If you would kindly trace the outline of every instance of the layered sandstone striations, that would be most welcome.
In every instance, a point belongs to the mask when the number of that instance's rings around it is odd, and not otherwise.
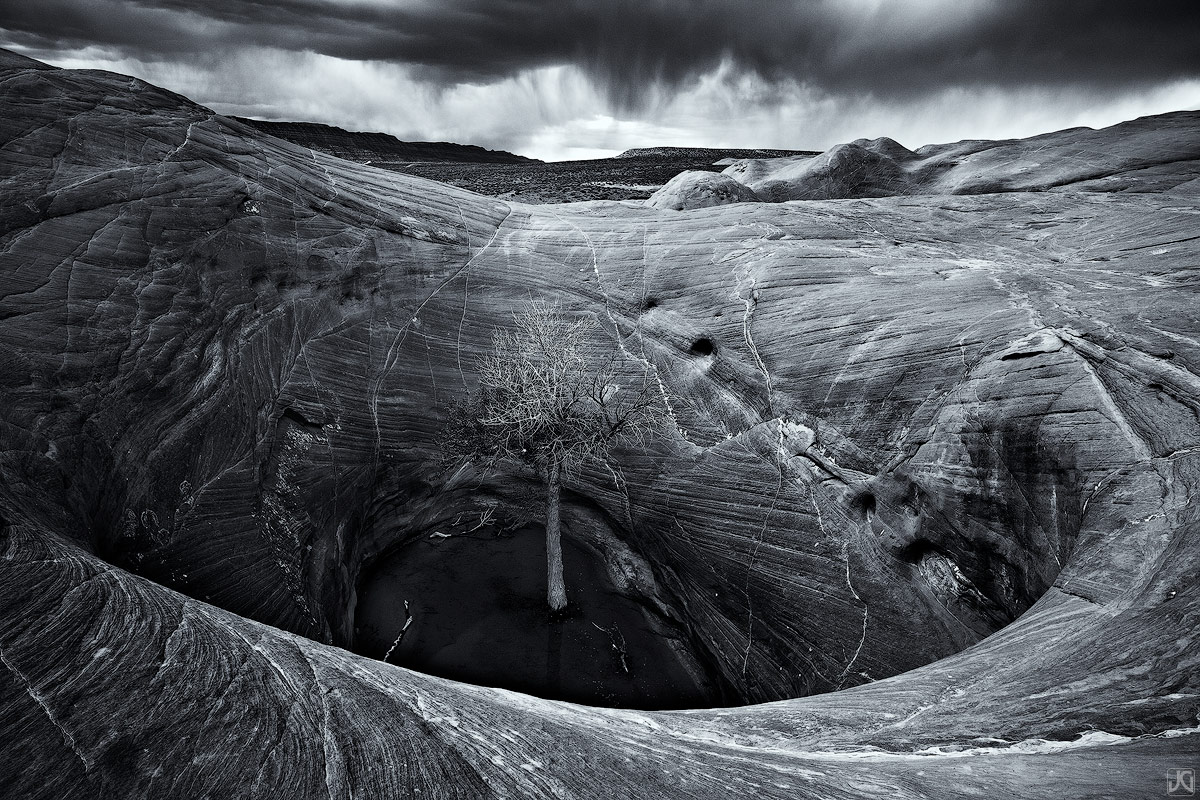
[[[1200,520],[1191,497],[1200,475],[1200,400],[1195,182],[1150,143],[1179,142],[1186,115],[1137,121],[1138,136],[1109,141],[1107,174],[1057,164],[1087,190],[737,205],[673,212],[615,203],[527,207],[313,153],[125,76],[7,64],[0,76],[0,384],[5,402],[0,435],[0,771],[15,797],[237,796],[910,797],[978,791],[1029,796],[1160,793],[1165,774],[1197,753]],[[443,406],[473,383],[474,357],[531,293],[598,320],[596,348],[618,347],[626,381],[650,375],[672,407],[664,437],[577,476],[565,492],[565,533],[612,595],[673,650],[704,704],[782,702],[688,713],[589,709],[433,678],[351,653],[359,591],[374,566],[435,535],[465,536],[468,518],[521,511],[527,474],[443,469],[438,444]],[[1029,189],[998,166],[972,180]]]

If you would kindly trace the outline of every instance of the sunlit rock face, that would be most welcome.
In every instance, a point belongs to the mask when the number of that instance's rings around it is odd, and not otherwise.
[[[725,174],[702,171],[685,171],[672,179],[644,202],[649,207],[662,209],[685,210],[709,207],[741,202],[754,202],[760,199],[752,190]]]
[[[1061,796],[1063,775],[1077,792],[1161,793],[1163,776],[1196,752],[1199,524],[1191,493],[1200,475],[1200,347],[1196,340],[1197,184],[1174,147],[1196,115],[1137,120],[1132,140],[1119,130],[1057,134],[1105,152],[1107,176],[1092,171],[1077,191],[727,205],[682,212],[611,203],[529,208],[311,153],[127,77],[6,62],[0,81],[0,379],[3,395],[0,567],[0,763],[16,796],[479,796],[672,797],[920,796],[978,790],[1022,796]],[[396,653],[473,683],[501,682],[433,641],[451,641],[469,655],[488,651],[442,587],[410,593],[417,580],[458,570],[465,591],[491,591],[519,608],[542,591],[531,575],[488,575],[488,562],[521,564],[538,527],[531,474],[447,467],[438,447],[445,405],[473,384],[476,356],[530,295],[597,319],[596,354],[617,348],[625,381],[651,377],[670,403],[662,437],[574,475],[563,496],[569,562],[591,590],[568,587],[580,629],[595,623],[595,659],[543,658],[552,628],[505,627],[504,653],[537,648],[545,681],[596,683],[588,702],[657,707],[785,703],[682,713],[587,709],[423,675],[377,661],[410,602],[420,613]],[[1028,189],[1000,167],[979,166],[974,184]],[[670,650],[671,688],[646,678]],[[381,592],[397,619],[362,617]],[[855,144],[883,158],[905,158],[896,148]]]

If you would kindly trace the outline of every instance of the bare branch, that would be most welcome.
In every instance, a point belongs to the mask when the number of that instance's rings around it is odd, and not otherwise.
[[[663,402],[644,369],[630,379],[621,380],[619,355],[614,347],[604,351],[599,359],[588,360],[588,341],[597,327],[591,318],[572,318],[542,301],[531,301],[522,311],[514,312],[512,326],[494,331],[491,350],[478,360],[479,387],[472,395],[452,408],[446,444],[458,460],[491,462],[510,457],[532,465],[545,475],[553,465],[571,471],[589,458],[603,458],[620,440],[642,443],[657,427]]]

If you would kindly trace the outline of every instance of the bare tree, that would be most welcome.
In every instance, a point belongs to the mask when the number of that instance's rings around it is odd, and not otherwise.
[[[557,612],[567,605],[563,574],[560,521],[560,496],[563,479],[589,459],[605,458],[618,441],[641,442],[654,431],[665,414],[655,413],[664,406],[661,391],[644,370],[634,381],[617,379],[618,352],[610,350],[598,366],[588,360],[584,346],[596,323],[589,318],[572,318],[543,302],[532,301],[521,311],[513,313],[513,326],[495,330],[491,350],[479,359],[479,388],[451,409],[445,443],[453,461],[467,460],[494,466],[505,460],[515,460],[535,469],[546,489],[546,536],[549,608]]]

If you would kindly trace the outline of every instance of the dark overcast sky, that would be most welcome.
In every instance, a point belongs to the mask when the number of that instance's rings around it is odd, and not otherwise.
[[[1105,125],[1135,116],[1200,106],[1200,0],[1113,2],[1094,0],[424,0],[35,0],[0,0],[0,45],[61,66],[110,68],[166,86],[224,113],[328,122],[353,129],[385,130],[407,139],[446,139],[499,147],[545,158],[586,157],[631,147],[667,144],[820,148],[861,136],[889,135],[910,146],[962,138],[1003,138],[1080,125]]]

